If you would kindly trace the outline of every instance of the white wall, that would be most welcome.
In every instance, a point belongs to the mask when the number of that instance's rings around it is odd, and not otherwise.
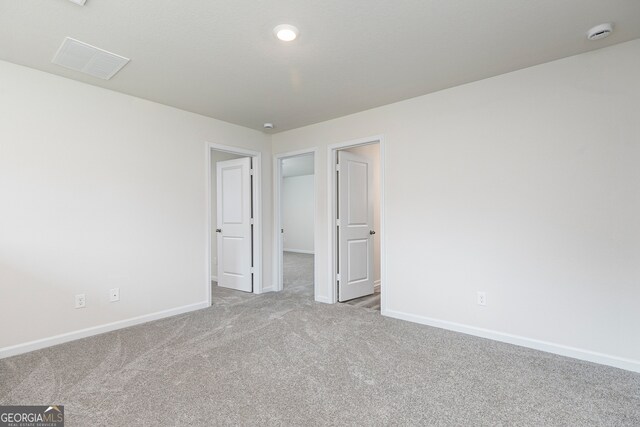
[[[283,239],[284,250],[305,253],[313,253],[314,249],[314,211],[315,207],[314,192],[314,175],[289,176],[282,179],[282,219],[284,232]]]
[[[274,153],[336,143],[383,133],[385,138],[385,175],[386,276],[383,280],[385,314],[448,327],[633,369],[640,370],[640,309],[640,108],[640,39],[623,44],[560,60],[273,136]],[[318,226],[323,238],[318,244],[319,285],[327,284],[327,221],[326,166],[316,172],[322,185],[318,199]],[[488,306],[476,305],[476,291],[486,291]],[[320,164],[327,165],[327,149],[319,149]],[[318,289],[320,297],[327,295],[327,289]]]
[[[154,103],[5,62],[0,62],[0,326],[0,356],[20,350],[6,348],[35,340],[169,310],[198,308],[206,301],[208,277],[206,183],[207,141],[263,151],[264,248],[271,248],[271,161],[269,137],[262,133]],[[267,286],[272,281],[270,251],[265,250],[263,277]],[[87,304],[86,309],[74,309],[74,296],[85,292]],[[120,286],[121,302],[108,303],[108,290]]]
[[[372,236],[372,240],[374,249],[374,280],[378,283],[381,277],[381,258],[380,233],[381,229],[380,224],[380,170],[380,144],[369,144],[364,146],[353,147],[345,150],[363,157],[369,161],[373,170],[371,188],[371,198],[370,203],[372,204],[373,216],[373,226],[376,234]]]
[[[217,280],[217,270],[218,266],[217,259],[217,243],[218,233],[216,233],[217,223],[217,162],[245,157],[240,155],[216,150],[212,150],[211,153],[211,251],[211,271],[212,279]]]

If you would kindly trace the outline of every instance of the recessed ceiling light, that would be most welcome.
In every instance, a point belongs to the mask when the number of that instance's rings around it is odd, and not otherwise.
[[[279,40],[288,42],[296,39],[299,33],[298,29],[294,26],[286,24],[282,24],[274,27],[274,33]]]
[[[613,25],[610,23],[605,23],[594,27],[589,30],[587,37],[590,40],[599,40],[608,37],[613,31]]]

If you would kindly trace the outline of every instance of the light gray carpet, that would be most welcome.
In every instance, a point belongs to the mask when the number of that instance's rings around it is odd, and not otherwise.
[[[373,310],[380,312],[381,308],[381,295],[379,291],[373,293],[373,294],[347,301],[346,303],[353,306],[361,308],[365,308]]]
[[[310,254],[304,254],[284,251],[283,254],[283,284],[284,288],[299,287],[305,287],[309,290],[313,296],[314,274],[314,255]]]
[[[285,288],[290,289],[293,287],[303,287],[307,289],[298,289],[299,292],[309,291],[309,297],[313,297],[314,261],[313,255],[288,252],[283,252],[283,284]],[[381,296],[379,291],[371,295],[366,296],[348,301],[345,303],[357,307],[380,311],[381,305]]]
[[[111,426],[218,425],[334,425],[421,425],[640,426],[640,375],[621,370],[383,317],[379,313],[342,304],[329,305],[312,302],[309,286],[291,286],[281,293],[254,295],[215,287],[214,306],[203,310],[57,346],[0,361],[0,404],[64,404],[69,426],[107,425]]]

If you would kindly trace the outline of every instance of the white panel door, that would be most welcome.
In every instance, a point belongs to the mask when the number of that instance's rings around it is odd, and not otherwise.
[[[251,220],[252,216],[251,171],[251,159],[247,157],[232,160],[217,162],[217,223],[218,273],[218,286],[249,292],[252,292],[252,229]]]
[[[338,151],[338,158],[339,169],[338,176],[338,217],[339,221],[338,234],[339,247],[338,264],[339,279],[338,284],[338,300],[342,302],[374,293],[373,262],[373,208],[371,191],[372,175],[371,164],[367,159],[345,151]]]

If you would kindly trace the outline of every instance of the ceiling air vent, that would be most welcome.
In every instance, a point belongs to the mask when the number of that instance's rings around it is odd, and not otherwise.
[[[70,69],[82,72],[102,79],[109,80],[129,62],[129,59],[98,48],[74,39],[67,37],[62,44],[52,61],[54,63]]]

